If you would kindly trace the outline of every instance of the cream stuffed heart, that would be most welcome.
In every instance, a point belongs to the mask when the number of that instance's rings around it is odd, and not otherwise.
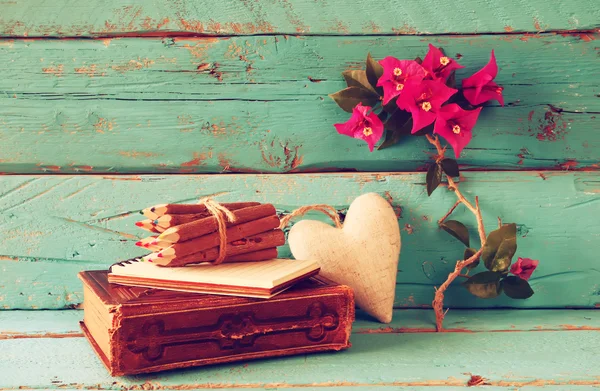
[[[295,259],[313,259],[319,262],[323,276],[339,283],[350,286],[354,290],[356,303],[361,308],[381,322],[389,323],[392,319],[397,270],[401,245],[399,226],[394,211],[387,201],[374,192],[359,196],[352,202],[341,229],[313,220],[304,220],[297,223],[291,228],[288,238],[291,251]]]

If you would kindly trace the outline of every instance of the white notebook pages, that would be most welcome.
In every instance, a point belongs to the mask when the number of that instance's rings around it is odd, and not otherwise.
[[[309,276],[315,275],[319,269],[317,261],[284,259],[273,259],[265,261],[228,263],[218,265],[204,264],[196,264],[179,267],[162,267],[151,263],[140,261],[133,261],[112,265],[109,275],[109,282],[121,284],[175,290],[253,297],[271,297],[289,287],[290,283]]]

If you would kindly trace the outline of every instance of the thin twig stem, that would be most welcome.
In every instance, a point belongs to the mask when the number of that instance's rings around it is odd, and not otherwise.
[[[459,200],[458,199],[451,209],[439,220],[438,219],[438,224],[442,224],[453,212],[456,208],[457,206],[461,204],[461,201]]]
[[[460,203],[464,204],[476,217],[477,225],[481,243],[481,247],[477,252],[467,259],[457,261],[454,271],[448,275],[447,279],[440,287],[436,288],[435,295],[432,305],[436,316],[436,327],[437,331],[443,331],[443,321],[446,313],[443,308],[444,292],[458,276],[469,277],[460,273],[463,269],[477,261],[481,255],[485,244],[486,238],[478,197],[475,197],[475,205],[471,204],[458,189],[458,185],[451,176],[447,176],[448,184],[448,189],[454,192],[457,198],[457,201],[447,214],[437,222],[442,223],[454,210]],[[429,142],[436,147],[437,155],[435,159],[437,163],[444,158],[445,150],[442,146],[437,136],[426,135]]]

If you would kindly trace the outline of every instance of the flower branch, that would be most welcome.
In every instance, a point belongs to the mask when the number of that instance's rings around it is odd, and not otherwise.
[[[529,278],[537,266],[539,261],[519,257],[516,263],[511,262],[517,248],[517,227],[515,223],[505,224],[498,218],[499,228],[486,235],[478,197],[472,203],[461,192],[457,180],[460,175],[457,160],[446,157],[446,147],[441,145],[440,136],[453,148],[454,156],[458,159],[462,151],[471,141],[474,128],[484,104],[493,99],[503,105],[503,87],[495,83],[498,70],[493,49],[488,63],[476,73],[463,79],[459,86],[456,80],[456,72],[464,68],[454,59],[445,55],[443,50],[430,44],[428,52],[424,59],[402,60],[389,56],[377,62],[368,54],[365,70],[348,70],[342,73],[348,87],[331,95],[332,99],[345,111],[352,114],[347,122],[334,125],[338,133],[365,141],[373,152],[376,144],[385,136],[384,140],[377,149],[383,149],[395,144],[407,135],[424,136],[437,149],[426,175],[427,192],[430,196],[441,183],[444,174],[448,184],[447,188],[456,195],[457,201],[438,222],[438,226],[467,246],[463,255],[445,281],[436,290],[432,304],[436,315],[436,325],[438,332],[443,330],[444,311],[443,302],[446,290],[458,276],[468,278],[462,285],[472,294],[480,298],[496,298],[503,292],[509,297],[515,299],[527,299],[534,293],[528,283]],[[480,245],[478,250],[472,248],[468,229],[462,222],[448,219],[461,203],[475,216]],[[470,276],[469,272],[477,267],[481,262],[487,270]]]
[[[479,206],[478,197],[475,197],[475,207],[462,195],[457,184],[452,177],[447,176],[448,184],[448,188],[455,193],[458,199],[449,212],[437,223],[442,224],[447,217],[453,212],[458,205],[463,204],[475,215],[477,222],[477,226],[481,242],[481,248],[470,257],[464,260],[458,261],[454,270],[447,278],[445,282],[440,287],[436,289],[434,299],[432,303],[436,318],[436,327],[437,331],[443,331],[443,322],[445,315],[443,308],[444,293],[448,287],[455,279],[461,275],[463,269],[471,265],[481,257],[486,240],[485,230]],[[438,157],[435,161],[443,161],[445,150],[442,146],[437,136],[426,135],[428,141],[436,147]]]

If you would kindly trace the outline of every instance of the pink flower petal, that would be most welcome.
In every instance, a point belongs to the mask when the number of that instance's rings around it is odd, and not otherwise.
[[[486,102],[490,100],[496,100],[502,105],[504,105],[502,94],[502,88],[493,81],[497,74],[498,70],[493,49],[492,51],[490,60],[486,66],[471,76],[462,80],[463,93],[466,99],[473,105],[478,105]]]
[[[440,79],[445,82],[455,69],[465,68],[453,59],[447,56],[438,48],[431,44],[429,44],[429,50],[422,63],[423,68],[427,71],[427,76],[435,80]],[[445,57],[450,61],[445,66],[441,66],[441,57]]]
[[[350,118],[347,122],[340,124],[334,124],[334,126],[339,133],[351,137],[363,140],[367,143],[371,152],[373,151],[375,144],[379,141],[383,134],[384,127],[383,124],[377,115],[373,112],[371,106],[363,106],[360,102],[353,110],[352,116]]]
[[[410,82],[420,82],[425,77],[426,71],[416,61],[410,60],[400,60],[389,56],[378,62],[382,65],[384,72],[378,81],[377,86],[383,87],[384,91],[384,98],[383,103],[387,104],[394,98],[402,93],[403,89],[397,89],[398,84],[404,85]],[[399,69],[401,74],[397,75],[394,72]]]
[[[539,263],[539,261],[527,258],[521,258],[519,257],[517,261],[512,265],[509,272],[525,280],[529,280],[529,279],[537,267]]]
[[[436,114],[431,111],[426,112],[419,108],[415,106],[415,108],[410,110],[412,114],[413,124],[412,130],[411,131],[411,135],[426,127],[434,122],[436,118]]]
[[[393,99],[397,96],[399,96],[402,91],[403,90],[398,90],[395,83],[391,81],[385,81],[380,85],[382,86],[384,91],[384,95],[383,104],[386,105]]]
[[[472,138],[472,130],[478,118],[479,114],[482,109],[481,107],[475,110],[464,110],[456,104],[449,104],[442,107],[438,113],[433,133],[438,134],[442,137],[452,146],[456,158],[459,158],[460,154],[464,148],[468,145]],[[454,126],[458,126],[458,133],[455,133]]]
[[[408,83],[405,88],[405,92],[398,98],[397,102],[398,108],[411,112],[413,119],[413,125],[411,133],[415,133],[425,127],[429,125],[435,121],[437,111],[445,101],[451,97],[457,90],[448,87],[440,81],[426,80],[419,83]],[[425,103],[428,109],[423,108]]]

